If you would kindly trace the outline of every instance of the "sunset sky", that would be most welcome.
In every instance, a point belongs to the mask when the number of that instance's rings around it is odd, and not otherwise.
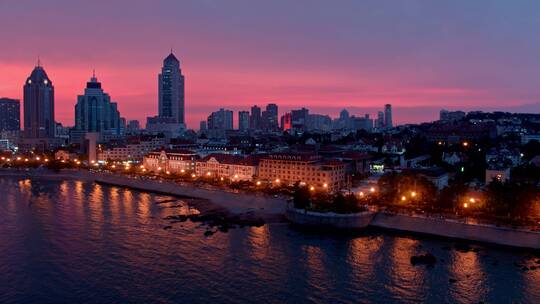
[[[284,0],[262,1],[252,0],[132,1],[54,1],[0,0],[0,97],[22,98],[22,85],[39,58],[56,88],[56,119],[66,125],[73,125],[76,96],[81,95],[94,67],[104,88],[119,105],[122,116],[144,122],[146,117],[157,114],[157,77],[164,58],[172,47],[179,60],[186,79],[186,116],[189,127],[198,128],[199,121],[218,108],[245,109],[254,104],[278,103],[280,110],[306,106],[312,111],[336,116],[341,108],[349,108],[352,114],[373,114],[387,102],[395,106],[395,119],[400,123],[434,120],[440,108],[452,108],[540,112],[540,1],[519,1],[349,0]]]

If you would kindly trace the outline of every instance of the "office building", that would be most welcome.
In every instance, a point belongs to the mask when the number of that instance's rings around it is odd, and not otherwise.
[[[20,131],[20,101],[15,99],[5,98],[0,98],[0,132],[7,131]]]
[[[87,82],[83,95],[79,95],[75,107],[75,130],[87,132],[92,132],[99,133],[99,140],[105,140],[122,136],[125,127],[124,122],[121,118],[116,101],[112,103],[110,96],[103,90],[94,73],[89,82]]]
[[[273,131],[277,130],[279,125],[278,120],[278,106],[275,104],[268,104],[266,107],[265,111],[263,111],[261,115],[261,119],[262,123],[261,128],[266,131]]]
[[[241,131],[247,131],[249,128],[250,116],[248,111],[239,111],[238,114],[238,129]]]
[[[233,111],[227,110],[222,108],[218,111],[214,112],[208,117],[207,122],[207,128],[211,130],[232,130],[233,128]]]
[[[391,104],[386,104],[384,108],[384,113],[385,125],[384,125],[386,129],[389,129],[393,127],[392,114],[392,108]]]
[[[55,134],[54,98],[54,86],[43,68],[38,61],[38,65],[33,70],[30,76],[26,79],[24,87],[24,137],[30,139],[41,139],[54,138]]]
[[[164,59],[162,70],[158,77],[159,111],[159,118],[172,118],[174,123],[185,124],[185,89],[184,84],[185,80],[180,68],[180,62],[172,52]]]
[[[250,124],[250,129],[257,130],[259,130],[261,127],[261,108],[255,105],[256,106],[251,107]]]

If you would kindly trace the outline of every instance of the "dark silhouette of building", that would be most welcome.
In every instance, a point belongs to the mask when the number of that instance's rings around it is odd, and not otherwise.
[[[172,52],[164,59],[162,70],[158,77],[159,108],[158,110],[160,118],[173,118],[175,123],[185,124],[185,90],[184,83],[185,79],[181,72],[179,60],[174,55]]]
[[[251,107],[250,125],[250,129],[257,130],[261,128],[261,108],[255,105],[256,106]]]
[[[269,104],[266,106],[266,110],[262,113],[262,129],[266,130],[267,131],[273,131],[277,130],[279,126],[278,117],[278,106],[275,104]]]
[[[20,101],[15,99],[5,98],[0,98],[0,131],[20,131]]]
[[[37,65],[33,70],[31,74],[26,80],[24,87],[24,136],[27,138],[55,138],[54,101],[54,88],[52,83],[45,71],[40,65],[39,60]]]
[[[238,114],[238,129],[241,131],[245,131],[249,129],[250,116],[248,111],[239,111]]]

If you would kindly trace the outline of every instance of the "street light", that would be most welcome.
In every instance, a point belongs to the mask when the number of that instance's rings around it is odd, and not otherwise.
[[[406,196],[402,196],[401,199],[401,201],[406,201]]]
[[[257,181],[256,184],[257,186],[261,185],[261,181]]]
[[[468,203],[464,203],[463,206],[464,208],[468,208]]]
[[[371,187],[370,190],[370,192],[373,192],[371,193],[375,192],[375,188],[373,187]]]
[[[326,183],[324,183],[323,186],[324,188],[328,188],[328,184]]]
[[[276,183],[280,183],[280,179],[278,178],[276,178],[275,181]]]
[[[362,197],[364,196],[364,192],[360,191],[362,192],[359,192],[359,196]]]
[[[474,203],[476,202],[475,198],[472,198],[472,196],[469,200],[469,202]]]
[[[414,191],[411,192],[411,197],[416,197],[417,193]]]
[[[314,185],[313,187],[312,185],[310,188],[310,191],[314,191],[315,189]]]

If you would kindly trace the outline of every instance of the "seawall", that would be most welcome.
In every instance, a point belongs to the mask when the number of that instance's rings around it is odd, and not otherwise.
[[[502,227],[491,225],[460,222],[461,221],[422,216],[416,216],[400,214],[391,214],[378,212],[373,218],[370,224],[371,227],[375,227],[395,230],[439,236],[450,238],[474,241],[514,247],[530,248],[540,250],[540,232]]]
[[[330,227],[344,229],[358,229],[367,227],[371,222],[376,212],[367,211],[359,213],[347,214],[339,214],[330,212],[324,213],[309,211],[302,209],[297,209],[289,206],[286,211],[286,218],[290,221],[296,224],[310,226],[315,226]]]

